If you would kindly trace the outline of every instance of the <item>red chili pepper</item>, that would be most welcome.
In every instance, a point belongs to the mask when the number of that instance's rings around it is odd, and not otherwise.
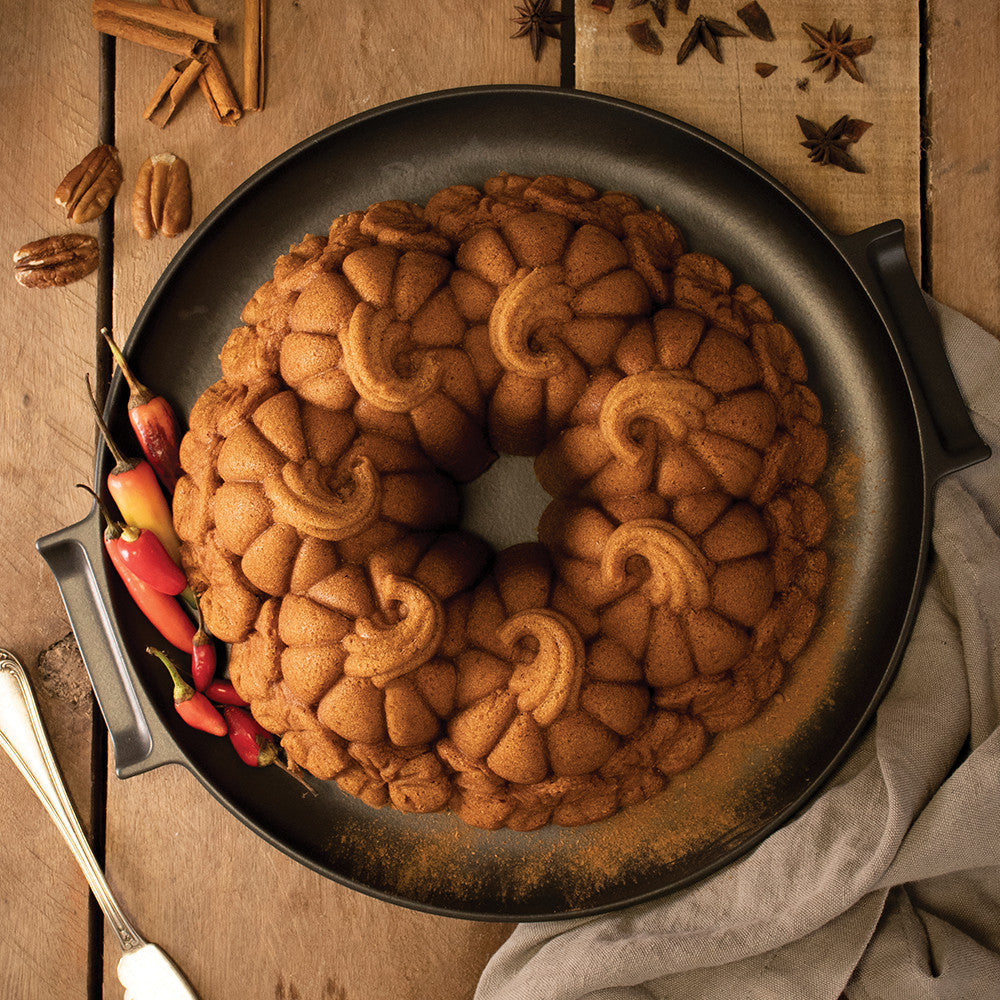
[[[205,695],[197,691],[183,680],[174,664],[165,652],[148,646],[146,652],[160,659],[167,668],[173,681],[173,697],[175,709],[188,725],[216,736],[225,736],[228,730],[227,722]]]
[[[173,526],[171,511],[151,465],[146,461],[126,458],[117,447],[97,405],[88,375],[86,381],[96,420],[106,443],[116,461],[114,468],[108,473],[107,482],[108,488],[126,522],[138,528],[147,528],[155,533],[173,560],[180,565],[180,542]]]
[[[212,682],[215,675],[217,664],[216,648],[212,637],[205,628],[199,602],[197,609],[198,615],[198,627],[193,638],[192,666],[191,670],[193,682],[196,689],[203,692]]]
[[[172,559],[156,535],[148,529],[138,529],[130,525],[124,525],[118,541],[118,549],[122,560],[138,578],[162,593],[173,596],[178,595],[189,586],[184,572]]]
[[[122,353],[106,329],[101,329],[102,333],[130,389],[128,408],[129,419],[144,453],[168,494],[172,494],[182,473],[179,455],[180,430],[176,416],[171,406],[163,396],[155,395],[134,376]]]
[[[216,679],[206,686],[203,693],[213,702],[240,707],[248,707],[249,703],[239,695],[234,686],[228,681]]]
[[[166,640],[182,651],[190,654],[192,650],[192,639],[195,629],[193,624],[176,599],[157,590],[138,578],[120,561],[114,546],[107,546],[110,558],[135,603]]]
[[[278,756],[278,749],[272,734],[259,724],[247,710],[234,706],[227,706],[222,710],[228,727],[229,738],[241,759],[250,766],[266,766],[275,762]]]
[[[193,650],[192,642],[196,627],[175,598],[155,588],[138,576],[123,557],[120,544],[125,526],[114,519],[101,499],[91,488],[82,484],[76,484],[96,498],[105,519],[104,545],[110,559],[132,598],[140,610],[166,640],[179,649],[190,654]]]

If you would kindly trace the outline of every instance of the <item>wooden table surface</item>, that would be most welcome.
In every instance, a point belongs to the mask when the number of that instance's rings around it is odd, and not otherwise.
[[[579,0],[560,42],[549,42],[536,63],[525,40],[511,39],[513,3],[494,0],[411,0],[407,4],[316,0],[270,0],[265,107],[229,128],[216,123],[196,90],[163,131],[143,119],[142,110],[174,57],[125,42],[110,45],[91,28],[88,0],[0,1],[7,54],[0,72],[5,120],[2,167],[3,234],[9,253],[29,241],[71,229],[52,197],[59,180],[105,135],[121,153],[126,184],[102,227],[106,248],[100,272],[62,289],[27,290],[9,278],[0,283],[4,357],[0,491],[4,532],[0,640],[27,664],[72,794],[115,886],[140,929],[178,959],[204,1000],[365,1000],[384,997],[471,997],[478,974],[511,927],[421,914],[359,895],[301,867],[246,830],[187,771],[173,765],[121,782],[108,762],[107,736],[72,638],[54,581],[34,548],[35,538],[82,518],[90,503],[73,485],[92,476],[94,435],[81,377],[94,369],[97,326],[109,318],[122,341],[148,293],[184,238],[141,240],[130,226],[130,193],[139,165],[150,154],[172,150],[191,164],[195,226],[236,186],[291,144],[356,112],[408,95],[452,86],[509,82],[574,86],[625,98],[673,114],[734,146],[772,172],[838,233],[897,217],[906,222],[911,260],[928,291],[996,332],[1000,330],[1000,93],[993,63],[1000,40],[999,9],[984,0],[926,0],[874,5],[860,0],[765,0],[778,40],[723,39],[724,64],[701,49],[678,67],[674,56],[695,15],[702,12],[736,23],[737,0],[693,4],[687,16],[669,7],[660,57],[638,50],[624,28],[652,11],[620,0],[609,14]],[[4,818],[0,841],[0,996],[28,1000],[119,998],[116,939],[105,929],[73,860],[20,775],[1,759],[0,792]],[[802,21],[825,28],[835,19],[876,42],[861,62],[866,82],[811,73]],[[845,113],[873,124],[853,149],[867,171],[861,175],[808,162],[795,114],[828,125]],[[221,20],[221,55],[239,91],[243,5],[236,0],[196,0],[200,11]],[[758,61],[778,66],[766,79],[754,70]],[[101,222],[80,227],[97,235]]]

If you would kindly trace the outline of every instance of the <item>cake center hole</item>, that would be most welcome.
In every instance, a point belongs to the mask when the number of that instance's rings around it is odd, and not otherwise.
[[[535,476],[532,457],[501,455],[483,475],[463,488],[463,510],[461,526],[485,539],[498,551],[520,542],[537,541],[537,524],[551,498],[540,486]]]

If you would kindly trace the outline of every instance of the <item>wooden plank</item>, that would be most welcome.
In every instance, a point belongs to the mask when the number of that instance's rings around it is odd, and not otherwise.
[[[860,0],[846,0],[835,8],[806,0],[762,4],[770,18],[777,40],[768,42],[751,36],[720,39],[724,62],[719,64],[700,46],[679,66],[675,57],[700,8],[694,4],[685,16],[670,7],[664,30],[650,20],[664,47],[659,57],[638,49],[624,30],[630,21],[650,16],[646,7],[632,9],[620,1],[609,15],[600,12],[587,0],[577,0],[577,86],[645,105],[683,120],[729,145],[763,167],[801,199],[833,232],[852,232],[895,217],[906,224],[911,261],[919,266],[920,176],[919,67],[919,3],[871,5]],[[866,82],[860,84],[843,73],[830,82],[802,61],[813,48],[800,26],[803,21],[826,31],[835,12],[841,28],[854,25],[853,38],[874,36],[874,49],[859,60]],[[867,171],[861,175],[809,162],[796,114],[828,127],[844,114],[873,123],[871,128],[851,151]],[[753,68],[762,61],[778,67],[764,79]],[[734,13],[707,11],[727,19],[735,28],[746,29]]]
[[[125,782],[109,778],[107,848],[109,873],[131,903],[140,927],[175,956],[205,997],[253,996],[382,998],[386,996],[470,997],[478,974],[510,927],[429,916],[361,896],[303,869],[242,827],[186,771],[165,768]],[[294,143],[355,112],[411,94],[454,86],[510,81],[555,84],[559,81],[559,47],[549,44],[539,65],[533,62],[527,43],[510,41],[512,7],[423,0],[406,6],[297,0],[290,4],[270,4],[266,110],[249,114],[236,127],[223,127],[212,120],[196,92],[162,133],[140,117],[171,59],[121,43],[117,68],[117,134],[128,186],[146,155],[169,150],[189,161],[192,179],[195,225],[245,178]],[[115,324],[122,339],[156,279],[184,239],[142,241],[133,232],[124,198],[116,213]],[[219,17],[223,30],[223,55],[238,93],[240,88],[239,30],[234,27],[243,3],[206,2],[198,10]],[[116,945],[106,948],[106,997],[117,999],[114,975]],[[264,248],[276,257],[285,247]]]
[[[962,311],[1000,337],[1000,189],[1000,145],[995,124],[1000,120],[1000,85],[994,68],[995,54],[1000,43],[1000,8],[973,0],[951,0],[929,4],[927,93],[926,102],[930,141],[927,148],[930,273],[930,291],[942,301]]]
[[[29,290],[15,283],[9,271],[0,285],[5,377],[0,385],[0,514],[5,531],[0,555],[0,643],[17,654],[28,668],[52,742],[85,826],[90,825],[91,699],[83,665],[71,643],[39,665],[40,654],[70,630],[53,578],[33,547],[36,539],[81,517],[90,506],[73,483],[89,480],[92,463],[92,423],[80,380],[93,365],[95,276],[60,289]],[[90,30],[88,11],[71,3],[41,5],[4,2],[1,18],[7,38],[4,72],[5,141],[0,156],[0,198],[4,205],[4,236],[8,255],[27,242],[73,229],[52,197],[64,174],[96,144],[98,115],[96,92],[98,41]],[[0,796],[7,821],[0,863],[0,894],[5,930],[0,943],[0,996],[37,1000],[69,1000],[87,995],[89,893],[83,877],[48,816],[20,774],[0,754]],[[96,222],[81,228],[96,234]]]
[[[364,896],[315,874],[266,844],[211,798],[192,775],[176,766],[130,779],[112,790],[107,829],[108,849],[115,881],[126,893],[138,926],[172,954],[205,1000],[242,996],[281,998],[352,998],[421,997],[455,1000],[471,996],[481,968],[510,930],[504,925],[462,921],[410,911]],[[107,1000],[119,1000],[114,988],[115,948],[108,948],[105,977]]]

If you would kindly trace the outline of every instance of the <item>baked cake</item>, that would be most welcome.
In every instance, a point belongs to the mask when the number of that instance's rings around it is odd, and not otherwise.
[[[424,205],[391,200],[336,218],[326,236],[310,235],[277,260],[272,277],[253,295],[221,353],[222,377],[201,396],[191,412],[173,510],[186,564],[212,633],[231,645],[231,679],[294,763],[371,804],[413,812],[452,810],[473,826],[520,829],[593,822],[654,794],[704,755],[714,734],[747,724],[773,696],[809,638],[828,573],[822,542],[829,515],[815,484],[827,462],[827,439],[799,346],[759,294],[706,254],[689,252],[671,221],[625,193],[603,193],[576,179],[501,174],[476,187],[461,185],[439,191]],[[462,485],[480,476],[500,453],[534,456],[537,479],[552,497],[533,540],[494,554],[484,541],[458,528]]]

